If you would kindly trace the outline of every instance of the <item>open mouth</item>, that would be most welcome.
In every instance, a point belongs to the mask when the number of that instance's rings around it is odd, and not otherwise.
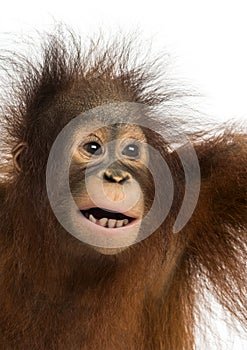
[[[109,210],[100,208],[89,208],[91,209],[84,210],[80,210],[83,216],[93,223],[100,226],[108,228],[118,228],[123,227],[128,225],[136,219],[134,218],[126,215],[122,213]]]

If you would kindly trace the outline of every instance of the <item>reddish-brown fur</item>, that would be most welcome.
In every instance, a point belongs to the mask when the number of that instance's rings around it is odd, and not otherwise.
[[[0,349],[9,350],[27,349],[38,350],[48,349],[85,350],[132,350],[190,350],[194,348],[194,335],[196,300],[197,295],[208,287],[220,303],[246,326],[246,268],[247,188],[247,139],[245,130],[236,132],[231,128],[206,138],[196,135],[192,137],[201,168],[201,190],[196,208],[190,220],[180,233],[172,234],[172,226],[181,206],[184,190],[184,175],[182,166],[175,152],[168,152],[166,140],[146,129],[146,138],[165,158],[172,172],[175,185],[175,195],[172,209],[168,217],[158,230],[148,238],[116,255],[102,255],[70,235],[58,223],[50,207],[46,192],[45,179],[46,164],[50,149],[58,133],[72,118],[86,110],[107,102],[138,102],[153,106],[172,99],[179,95],[172,91],[163,91],[151,85],[153,77],[146,66],[128,69],[129,46],[113,45],[100,52],[97,45],[87,54],[82,53],[76,39],[51,35],[44,48],[43,62],[35,64],[21,57],[12,57],[5,65],[10,64],[14,72],[13,93],[5,105],[1,106],[7,134],[5,142],[9,151],[22,141],[29,146],[19,155],[20,173],[12,164],[12,158],[7,154],[7,160],[2,167],[0,194]],[[19,79],[14,73],[19,70]]]

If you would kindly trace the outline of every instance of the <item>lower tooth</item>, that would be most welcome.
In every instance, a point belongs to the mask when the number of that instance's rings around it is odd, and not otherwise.
[[[99,220],[99,224],[104,227],[107,225],[108,219],[107,218],[103,218]]]
[[[116,227],[122,227],[123,225],[124,220],[118,220],[116,224]]]
[[[108,222],[108,228],[114,228],[116,223],[116,220],[114,219],[109,219]]]
[[[123,224],[126,225],[130,222],[129,221],[128,219],[124,219]]]
[[[89,220],[94,223],[96,223],[96,220],[92,214],[89,215]]]

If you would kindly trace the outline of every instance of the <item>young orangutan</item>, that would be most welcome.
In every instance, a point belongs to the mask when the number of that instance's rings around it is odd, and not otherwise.
[[[2,154],[0,198],[0,349],[9,350],[29,349],[104,350],[190,350],[194,348],[195,316],[198,295],[209,289],[221,304],[246,326],[246,260],[247,194],[247,143],[246,130],[234,130],[231,126],[208,136],[199,133],[190,136],[190,147],[173,148],[169,130],[174,118],[162,111],[163,104],[174,100],[179,94],[156,86],[152,65],[131,66],[129,45],[116,43],[99,50],[100,42],[84,53],[76,37],[61,34],[49,35],[44,44],[41,61],[33,60],[14,55],[1,63],[7,69],[12,68],[12,92],[1,106],[1,113],[9,154]],[[191,214],[178,230],[173,228],[186,198],[184,218],[192,206]],[[68,144],[57,142],[66,127],[75,121],[79,120],[68,133]],[[157,118],[156,109],[159,105],[161,118]],[[193,208],[193,193],[197,193],[196,202]],[[65,178],[68,172],[68,186]],[[159,130],[165,130],[162,136]]]

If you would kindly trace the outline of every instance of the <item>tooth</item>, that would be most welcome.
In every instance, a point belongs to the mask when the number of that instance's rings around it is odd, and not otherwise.
[[[89,215],[89,220],[94,223],[96,223],[96,220],[92,214]]]
[[[116,225],[116,227],[122,227],[124,222],[124,220],[117,220]]]
[[[99,225],[103,226],[104,228],[107,224],[108,220],[107,218],[103,218],[99,220]]]
[[[124,219],[123,224],[126,225],[130,222],[129,221],[128,219]]]
[[[108,228],[114,228],[117,220],[113,219],[109,219],[108,222]]]

